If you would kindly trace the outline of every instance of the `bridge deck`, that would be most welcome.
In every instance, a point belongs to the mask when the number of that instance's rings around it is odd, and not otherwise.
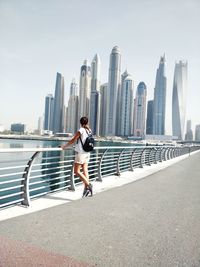
[[[6,267],[13,266],[28,266],[27,264],[22,265],[22,261],[41,262],[40,266],[89,266],[89,264],[95,266],[182,266],[200,266],[200,153],[197,153],[167,168],[138,181],[97,194],[92,198],[82,199],[23,216],[0,222],[0,266]],[[50,259],[46,265],[42,265],[45,258]],[[16,263],[21,265],[12,265],[12,261]],[[15,246],[19,245],[16,252]],[[55,264],[56,259],[59,264]],[[38,266],[33,264],[29,266]]]

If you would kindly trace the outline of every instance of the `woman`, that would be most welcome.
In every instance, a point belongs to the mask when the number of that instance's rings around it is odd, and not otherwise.
[[[67,147],[76,142],[75,148],[75,152],[74,171],[75,175],[79,176],[82,181],[83,181],[84,185],[83,197],[88,195],[90,193],[91,197],[93,194],[92,185],[89,181],[88,168],[88,164],[90,157],[90,153],[83,150],[83,144],[84,144],[87,137],[88,137],[88,133],[91,133],[91,131],[88,124],[88,118],[83,116],[80,120],[81,127],[71,140],[66,144],[60,147],[63,149],[67,148]],[[83,171],[82,173],[81,171],[81,167]]]

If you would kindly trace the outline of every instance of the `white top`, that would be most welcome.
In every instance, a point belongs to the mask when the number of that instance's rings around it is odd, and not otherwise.
[[[84,144],[86,139],[88,136],[87,132],[86,131],[86,130],[91,132],[91,130],[86,129],[82,127],[78,130],[80,132],[81,136],[80,135],[83,144]],[[75,151],[79,153],[87,153],[85,154],[90,153],[85,151],[84,152],[81,142],[79,137],[78,141],[75,146]]]

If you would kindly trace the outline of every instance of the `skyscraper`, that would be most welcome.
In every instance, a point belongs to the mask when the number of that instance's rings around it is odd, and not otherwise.
[[[63,132],[64,128],[64,116],[65,112],[64,107],[64,77],[59,73],[57,73],[56,80],[55,92],[54,99],[54,109],[53,114],[52,129],[54,133],[61,132]]]
[[[129,74],[123,76],[127,76],[123,79],[122,77],[121,94],[121,107],[119,123],[119,130],[120,128],[119,134],[122,136],[128,136],[132,134],[133,130],[133,112],[134,92],[133,80],[131,75]]]
[[[106,116],[107,110],[106,112],[107,104],[107,95],[108,85],[107,83],[100,85],[100,116],[99,131],[99,135],[104,136],[106,135]]]
[[[187,83],[187,62],[180,61],[175,64],[174,77],[173,87],[172,102],[172,130],[173,136],[177,136],[179,140],[180,139],[183,140],[184,136],[185,125],[186,107],[186,103]]]
[[[112,50],[110,57],[109,76],[108,80],[107,101],[107,109],[106,129],[106,135],[111,136],[115,136],[117,132],[117,111],[119,107],[117,104],[119,103],[119,95],[120,85],[121,65],[121,53],[118,46],[115,46]]]
[[[147,113],[146,128],[146,134],[152,135],[153,133],[153,102],[155,101],[151,100],[149,101],[148,102],[147,109]]]
[[[122,135],[121,132],[122,132],[121,125],[122,127],[121,123],[122,107],[122,93],[123,91],[122,86],[123,88],[124,81],[129,75],[129,74],[126,69],[121,75],[121,82],[119,88],[118,94],[117,109],[117,126],[116,124],[117,129],[116,134],[118,135]]]
[[[160,135],[164,135],[165,133],[165,119],[166,99],[166,81],[167,81],[166,77],[165,64],[166,66],[165,54],[160,60],[159,67],[157,70],[155,87],[154,92],[154,100],[153,119],[153,134]]]
[[[43,134],[43,131],[44,127],[43,129],[44,125],[43,116],[40,116],[38,119],[38,134],[41,135]]]
[[[52,129],[53,113],[53,107],[54,101],[53,96],[52,94],[48,94],[45,99],[45,107],[44,124],[44,130],[46,130],[51,131]]]
[[[70,89],[70,94],[68,102],[67,117],[67,132],[73,133],[74,134],[77,130],[77,122],[79,121],[78,116],[78,85],[74,79],[71,84]]]
[[[200,124],[198,125],[196,125],[195,130],[195,141],[199,141],[200,143]]]
[[[99,128],[100,110],[100,91],[99,93],[100,87],[100,59],[98,55],[96,54],[91,64],[91,89],[90,108],[90,125],[92,130],[94,134],[99,135]]]
[[[147,90],[146,86],[144,82],[140,82],[137,88],[136,97],[134,101],[134,136],[144,138],[145,134],[146,122],[146,102]]]
[[[91,68],[87,60],[86,59],[81,67],[80,77],[79,94],[79,100],[78,111],[78,115],[79,119],[83,116],[90,117],[90,103],[91,85]],[[79,121],[78,124],[79,126]]]
[[[191,120],[187,120],[186,132],[185,136],[185,140],[188,141],[192,141],[193,140],[193,136],[192,125]]]

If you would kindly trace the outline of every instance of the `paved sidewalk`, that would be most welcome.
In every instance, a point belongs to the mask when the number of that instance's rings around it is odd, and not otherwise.
[[[105,191],[90,198],[81,199],[40,211],[0,222],[0,235],[4,238],[21,242],[25,245],[24,249],[30,246],[53,254],[57,254],[96,266],[131,267],[155,266],[172,267],[177,266],[184,267],[200,267],[200,261],[200,153],[197,153],[175,164],[148,176],[146,179],[141,179],[131,183]],[[78,266],[76,265],[66,265],[62,264],[54,266]],[[52,266],[50,265],[36,265],[31,266]],[[6,267],[9,265],[1,265]]]
[[[43,249],[37,248],[26,243],[19,241],[11,240],[7,238],[0,236],[0,267],[31,267],[42,266],[55,267],[59,266],[84,267],[91,267],[93,266],[88,264],[80,261],[77,261],[69,257],[47,251]]]
[[[65,204],[82,198],[83,185],[79,185],[81,186],[76,186],[76,191],[65,190],[51,194],[46,195],[42,197],[32,200],[30,204],[32,204],[27,208],[23,206],[18,205],[8,208],[1,210],[0,215],[0,221],[1,221],[18,216],[25,215],[59,205]],[[190,156],[187,153],[186,155],[181,156],[167,161],[159,162],[150,166],[145,166],[142,168],[138,168],[134,169],[134,172],[128,171],[123,173],[119,176],[112,176],[104,177],[102,183],[100,182],[93,181],[94,189],[94,195],[110,189],[134,182],[135,181],[142,179],[154,173],[164,169]],[[199,152],[193,152],[194,155]]]

